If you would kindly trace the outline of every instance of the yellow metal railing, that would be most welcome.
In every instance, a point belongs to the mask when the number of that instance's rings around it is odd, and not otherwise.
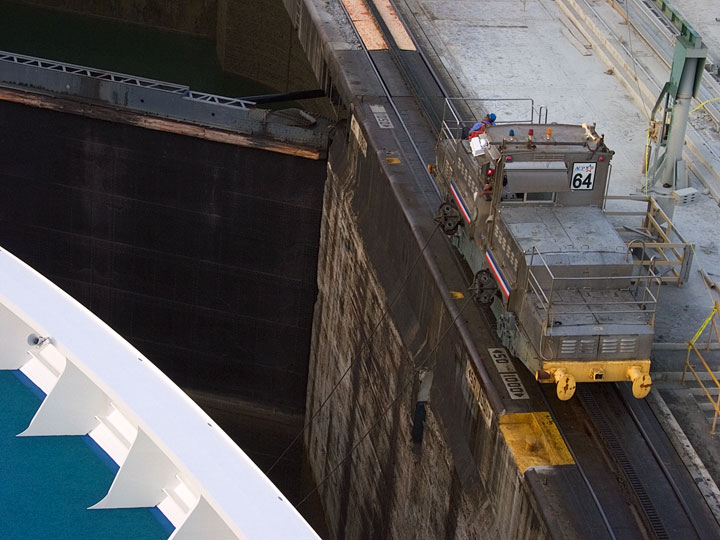
[[[711,312],[693,337],[688,343],[688,348],[685,365],[681,381],[683,385],[688,369],[694,376],[715,410],[711,433],[715,433],[717,421],[720,414],[720,383],[701,352],[697,347],[696,342],[711,323],[718,344],[720,341],[720,333],[716,319],[720,319],[720,305],[716,300]],[[718,390],[718,394],[717,398],[713,397],[693,366],[690,361],[691,354],[693,350]],[[713,336],[713,332],[708,332],[708,340],[705,348],[705,352],[709,351]]]
[[[663,282],[671,282],[681,286],[688,280],[693,257],[692,244],[686,242],[669,218],[652,197],[647,199],[629,196],[615,196],[609,195],[605,198],[609,201],[635,201],[646,205],[644,211],[609,211],[606,207],[605,212],[606,216],[625,217],[642,217],[641,227],[635,228],[626,225],[615,228],[623,237],[625,233],[633,233],[641,238],[626,239],[626,243],[630,249],[642,251],[639,258],[635,260],[635,264],[648,266],[652,264],[657,270],[658,275]]]

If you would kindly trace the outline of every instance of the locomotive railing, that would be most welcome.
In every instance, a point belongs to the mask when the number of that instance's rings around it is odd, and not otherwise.
[[[449,139],[462,139],[467,130],[475,123],[481,120],[490,112],[494,112],[497,116],[496,124],[515,123],[547,123],[547,108],[543,106],[536,110],[534,100],[529,98],[495,99],[446,98],[443,113],[442,136]]]
[[[533,247],[528,268],[526,290],[534,294],[540,303],[540,309],[544,313],[546,329],[556,326],[556,316],[592,316],[589,323],[572,323],[578,326],[599,324],[599,317],[616,316],[613,324],[645,323],[653,327],[657,307],[658,297],[661,281],[656,274],[652,265],[646,267],[647,274],[638,273],[628,276],[556,276],[541,253]],[[573,290],[581,295],[582,301],[564,300],[560,298],[563,291],[570,297]],[[591,296],[590,292],[598,293],[604,291],[617,291],[616,296],[601,295]],[[642,267],[637,267],[641,273]]]

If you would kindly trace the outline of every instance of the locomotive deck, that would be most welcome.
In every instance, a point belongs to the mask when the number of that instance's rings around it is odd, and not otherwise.
[[[651,313],[643,310],[643,304],[637,302],[635,297],[630,290],[616,289],[612,290],[602,289],[577,288],[571,289],[554,290],[550,300],[552,304],[548,315],[554,324],[547,332],[555,336],[569,335],[570,327],[593,326],[596,334],[616,335],[619,325],[637,324],[632,329],[634,333],[642,333],[653,336],[646,326]],[[538,311],[543,310],[543,303],[539,297],[533,294],[531,301]]]
[[[539,251],[550,266],[575,266],[616,265],[627,275],[631,274],[632,263],[625,243],[607,219],[601,209],[596,207],[524,206],[517,206],[510,201],[503,204],[500,212],[502,219],[526,256],[528,265],[531,261],[533,247]],[[534,264],[542,264],[537,259]]]

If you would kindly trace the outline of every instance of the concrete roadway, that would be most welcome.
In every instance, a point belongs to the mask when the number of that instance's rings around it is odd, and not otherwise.
[[[562,123],[597,123],[598,132],[605,135],[608,146],[616,151],[610,190],[611,194],[639,194],[646,181],[641,171],[650,107],[637,101],[597,52],[588,48],[589,55],[583,55],[568,37],[566,16],[553,0],[395,0],[396,7],[437,70],[448,74],[454,87],[464,96],[487,99],[534,98],[536,106],[543,105],[549,109],[548,121]],[[696,256],[689,283],[680,289],[668,284],[662,287],[656,326],[655,378],[672,382],[657,385],[665,390],[655,396],[666,395],[675,415],[681,419],[695,446],[703,448],[701,454],[716,482],[720,482],[720,439],[710,433],[710,424],[698,408],[705,398],[677,383],[677,378],[658,371],[674,373],[682,371],[685,359],[685,342],[690,339],[708,315],[718,295],[708,290],[697,270],[701,267],[720,283],[720,209],[717,201],[703,194],[699,202],[675,209],[674,221],[685,238],[696,244]],[[720,8],[715,0],[675,0],[674,4],[702,36],[709,49],[709,58],[720,58],[720,19]],[[657,70],[642,39],[619,16],[606,0],[577,0],[578,4],[592,7],[608,25],[607,39],[617,42],[618,36],[647,69]],[[507,120],[502,102],[498,102],[495,111],[499,121]],[[695,178],[692,185],[703,190]],[[707,133],[718,135],[713,127]],[[702,120],[693,115],[693,123]]]

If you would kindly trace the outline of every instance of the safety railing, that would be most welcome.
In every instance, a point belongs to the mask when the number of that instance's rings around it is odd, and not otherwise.
[[[600,319],[612,316],[617,324],[629,323],[654,325],[661,282],[656,275],[652,266],[644,267],[636,267],[638,272],[628,276],[595,276],[589,277],[584,275],[556,276],[543,256],[537,248],[533,248],[530,258],[525,289],[532,294],[540,301],[540,310],[544,313],[546,329],[556,326],[556,316],[566,319],[570,316],[590,316],[590,323],[577,322],[577,326],[596,325]],[[581,295],[582,301],[562,299],[561,295],[570,298],[572,290]],[[603,296],[603,291],[627,291],[625,295],[608,294]]]
[[[178,94],[187,99],[204,103],[209,103],[245,109],[254,106],[254,102],[246,100],[193,91],[187,86],[114,72],[29,56],[4,51],[0,51],[0,62],[33,68],[40,72],[45,71],[80,76],[92,79],[134,87]],[[38,80],[42,82],[48,81],[39,74]]]
[[[446,98],[443,113],[442,131],[445,137],[451,139],[463,139],[463,132],[468,130],[475,123],[481,120],[492,111],[497,117],[496,124],[513,123],[541,123],[542,119],[547,123],[547,108],[543,106],[536,110],[534,100],[529,98],[497,99],[493,98],[489,99]]]
[[[305,123],[306,119],[299,123],[277,112],[256,108],[254,101],[194,91],[187,86],[6,52],[0,51],[0,91],[5,99],[31,102],[39,106],[69,110],[82,110],[82,114],[102,117],[115,116],[117,111],[128,111],[134,114],[160,119],[153,127],[168,128],[167,121],[199,126],[204,129],[189,128],[195,135],[216,140],[246,142],[248,137],[262,140],[261,146],[281,152],[315,159],[326,154],[327,142],[326,122],[321,120],[315,128]],[[72,102],[69,107],[64,106],[65,101]],[[78,103],[92,105],[86,108]]]
[[[607,203],[604,212],[614,223],[616,229],[635,256],[635,265],[647,266],[653,265],[659,278],[664,282],[676,283],[680,287],[688,280],[693,258],[693,246],[685,240],[669,218],[653,198],[607,195],[605,201],[633,201],[646,207],[641,211],[630,211],[608,210]],[[622,218],[642,218],[637,227],[622,222]]]
[[[688,348],[681,383],[684,384],[687,372],[690,371],[700,386],[708,400],[712,404],[714,411],[714,418],[712,424],[711,433],[715,433],[718,417],[720,414],[720,383],[701,351],[698,348],[696,344],[707,328],[711,325],[716,339],[716,343],[720,343],[720,332],[718,328],[718,319],[720,319],[720,304],[716,300],[710,314],[703,323],[690,341],[688,341]],[[708,374],[718,393],[716,397],[713,396],[705,383],[691,361],[691,355],[694,352],[702,367]],[[712,341],[713,332],[708,331],[708,339],[704,351],[709,352]]]

